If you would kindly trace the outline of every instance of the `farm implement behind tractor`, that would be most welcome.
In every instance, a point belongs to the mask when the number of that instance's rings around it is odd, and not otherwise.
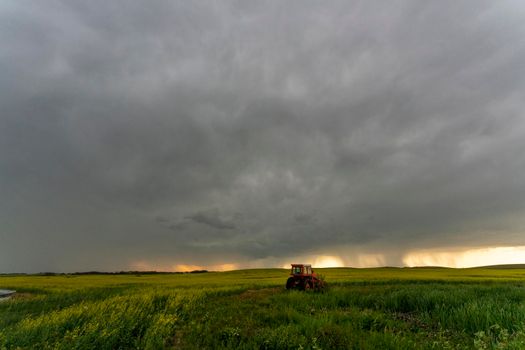
[[[286,289],[309,290],[322,290],[325,286],[324,280],[319,277],[313,270],[310,264],[292,264],[290,277],[288,279],[286,283]]]

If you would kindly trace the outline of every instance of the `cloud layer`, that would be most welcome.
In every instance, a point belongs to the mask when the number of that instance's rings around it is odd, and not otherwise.
[[[13,1],[0,4],[0,272],[57,270],[128,269],[139,261],[160,264],[210,266],[227,263],[242,266],[276,265],[290,257],[322,254],[339,257],[348,265],[359,255],[377,257],[383,264],[402,264],[404,253],[416,249],[525,245],[525,197],[525,6],[519,1],[418,2],[406,1],[393,3],[333,1],[327,2],[141,2]]]

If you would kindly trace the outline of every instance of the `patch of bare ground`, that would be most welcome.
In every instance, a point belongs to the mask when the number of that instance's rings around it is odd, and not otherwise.
[[[237,298],[241,300],[248,300],[263,299],[269,296],[277,293],[283,289],[279,287],[275,287],[273,288],[251,289],[249,289],[238,295]]]
[[[32,293],[24,292],[17,292],[12,295],[10,299],[13,300],[24,300],[29,299],[35,297]]]
[[[404,322],[410,325],[410,327],[414,330],[418,329],[419,330],[423,330],[430,331],[431,329],[430,325],[427,324],[420,319],[419,319],[415,313],[404,312],[400,312],[395,314],[395,318]]]
[[[171,340],[169,344],[166,344],[170,347],[168,348],[177,349],[183,349],[182,334],[180,331],[177,331]]]

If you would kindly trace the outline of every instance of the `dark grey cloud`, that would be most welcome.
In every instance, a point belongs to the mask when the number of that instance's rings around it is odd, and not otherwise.
[[[216,229],[223,230],[230,230],[236,228],[235,224],[231,221],[223,219],[219,216],[217,211],[212,211],[210,212],[199,212],[186,216],[186,218],[196,223],[203,224]]]
[[[0,6],[0,271],[127,269],[138,261],[207,265],[227,262],[250,267],[253,261],[270,264],[306,254],[336,254],[349,263],[356,252],[384,255],[387,264],[400,264],[402,255],[411,250],[444,247],[525,245],[525,115],[525,6],[519,1],[486,1],[316,2],[143,2],[11,1]]]

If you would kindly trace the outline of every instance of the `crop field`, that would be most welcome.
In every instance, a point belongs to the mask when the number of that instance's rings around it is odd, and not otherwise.
[[[246,270],[195,274],[67,275],[51,276],[0,276],[0,289],[13,289],[18,292],[13,298],[0,302],[0,349],[213,349],[217,348],[246,349],[525,349],[525,269],[488,269],[395,268],[361,269],[339,268],[315,270],[326,278],[329,288],[322,292],[285,291],[284,285],[289,271],[281,269]]]

